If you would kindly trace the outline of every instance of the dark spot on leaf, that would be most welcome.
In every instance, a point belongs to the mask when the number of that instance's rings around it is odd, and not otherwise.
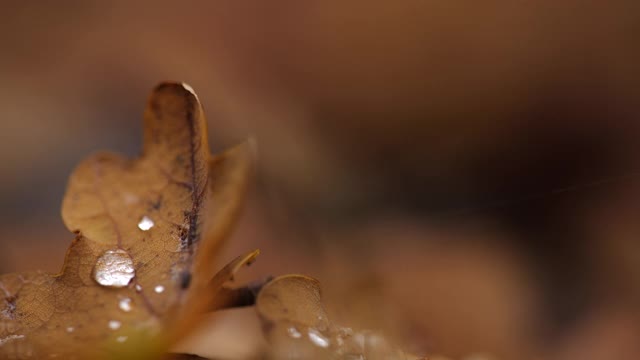
[[[159,210],[162,204],[162,199],[163,201],[162,195],[160,195],[157,200],[152,202],[150,205],[152,209]]]
[[[187,289],[189,286],[191,282],[191,277],[192,279],[191,273],[187,271],[185,271],[181,273],[180,278],[180,287],[183,289]]]

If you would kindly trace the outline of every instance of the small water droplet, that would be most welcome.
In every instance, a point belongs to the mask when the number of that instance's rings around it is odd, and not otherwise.
[[[132,300],[129,298],[123,298],[119,301],[119,305],[120,309],[126,312],[130,312],[132,308]]]
[[[116,341],[120,343],[125,343],[123,342],[127,341],[128,337],[126,336],[118,336],[116,339]]]
[[[302,337],[302,335],[298,330],[296,327],[292,326],[287,329],[287,334],[292,338],[298,339]]]
[[[140,284],[136,284],[135,286],[135,290],[138,292],[141,292],[143,288],[142,287]]]
[[[70,326],[66,328],[66,330],[69,334],[70,333],[74,332],[75,329],[73,329],[75,328]]]
[[[322,335],[318,330],[311,328],[308,332],[308,338],[316,345],[323,348],[327,348],[330,344],[329,339]]]
[[[107,250],[97,261],[94,270],[94,279],[101,285],[109,287],[126,287],[135,275],[135,271],[133,261],[127,252],[121,249]]]
[[[154,289],[155,292],[159,294],[164,292],[165,289],[164,286],[160,285],[157,285]]]
[[[142,217],[142,218],[138,224],[139,229],[143,231],[147,231],[151,229],[155,224],[153,220],[147,216],[146,215]]]
[[[111,330],[118,330],[121,326],[121,322],[120,322],[116,320],[112,320],[110,321],[109,321],[108,325]]]

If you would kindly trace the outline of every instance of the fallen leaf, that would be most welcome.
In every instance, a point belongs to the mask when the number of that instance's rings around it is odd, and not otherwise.
[[[77,235],[67,252],[61,273],[56,275],[40,272],[0,275],[0,358],[59,358],[65,359],[147,357],[160,355],[189,328],[222,283],[210,284],[216,270],[213,258],[236,218],[250,176],[252,147],[248,142],[215,156],[210,156],[205,119],[198,98],[189,86],[177,83],[163,83],[154,89],[144,114],[144,143],[142,156],[133,160],[109,153],[99,153],[83,161],[71,175],[62,208],[63,223]],[[256,254],[250,253],[221,275],[224,280]]]
[[[270,359],[317,359],[374,360],[378,359],[393,360],[416,360],[421,358],[406,353],[394,347],[381,335],[371,331],[355,331],[349,328],[337,326],[330,321],[323,305],[319,281],[304,275],[285,275],[275,279],[264,286],[256,298],[256,309],[261,320],[271,347],[267,352]]]

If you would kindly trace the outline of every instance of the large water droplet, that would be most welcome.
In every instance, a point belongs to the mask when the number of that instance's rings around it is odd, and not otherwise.
[[[133,261],[126,251],[119,249],[106,251],[97,261],[94,270],[94,279],[101,285],[111,287],[126,287],[135,275],[135,270],[133,265]]]
[[[126,312],[130,312],[132,308],[132,300],[129,298],[122,298],[119,302],[119,308],[124,311]]]
[[[164,292],[165,289],[164,286],[160,285],[157,285],[154,289],[155,292],[159,294]]]
[[[147,216],[146,215],[142,217],[142,218],[138,224],[139,229],[143,231],[147,231],[151,229],[155,224],[153,220]]]
[[[311,328],[308,332],[308,339],[316,345],[323,348],[327,348],[330,344],[329,339],[320,333],[318,330]]]
[[[121,322],[116,320],[113,320],[109,321],[108,325],[111,330],[118,330],[121,326]]]

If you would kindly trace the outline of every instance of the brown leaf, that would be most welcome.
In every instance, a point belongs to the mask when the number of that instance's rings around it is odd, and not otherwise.
[[[142,157],[131,160],[109,153],[96,154],[81,163],[71,175],[62,208],[62,215],[66,226],[77,235],[67,253],[61,273],[55,276],[40,272],[0,275],[0,330],[0,358],[42,358],[59,356],[64,359],[119,357],[136,353],[136,358],[161,353],[183,333],[170,329],[187,329],[201,307],[191,305],[209,301],[212,294],[210,281],[215,272],[213,257],[236,218],[249,177],[251,165],[251,145],[246,143],[212,157],[209,152],[205,119],[198,98],[187,84],[163,83],[154,89],[144,114],[144,144]]]
[[[417,359],[417,357],[405,353],[395,348],[384,338],[378,334],[368,331],[354,332],[351,328],[340,327],[330,322],[322,302],[320,283],[315,279],[301,275],[285,275],[275,279],[263,287],[256,300],[256,309],[262,321],[267,336],[272,346],[269,353],[270,358],[277,359],[392,359],[402,360]]]

